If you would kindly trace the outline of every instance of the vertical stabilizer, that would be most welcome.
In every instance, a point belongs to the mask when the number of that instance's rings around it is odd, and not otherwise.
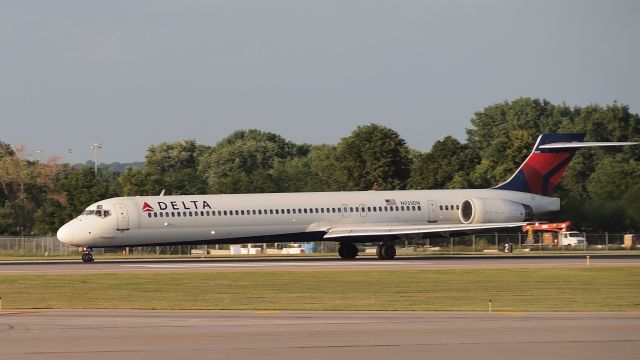
[[[572,159],[578,147],[588,144],[583,142],[585,135],[584,133],[568,133],[556,134],[552,133],[550,134],[544,134],[539,136],[532,152],[514,174],[505,182],[495,187],[495,189],[508,190],[532,193],[539,195],[551,196],[556,186]]]

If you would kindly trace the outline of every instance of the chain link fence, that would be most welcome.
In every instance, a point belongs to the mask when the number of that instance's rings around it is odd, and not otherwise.
[[[538,234],[533,244],[528,242],[526,233],[503,234],[499,233],[480,234],[451,238],[423,239],[418,236],[409,236],[396,242],[398,253],[487,253],[504,251],[504,247],[506,243],[512,244],[514,250],[523,251],[572,251],[605,250],[624,250],[624,234],[594,233],[585,233],[581,234],[586,240],[586,245],[578,246],[560,246],[556,243],[542,245],[542,235]],[[248,245],[233,246],[229,245],[166,246],[102,249],[95,249],[93,254],[100,255],[110,254],[117,255],[133,255],[150,256],[173,255],[218,255],[241,254],[265,254],[269,255],[288,254],[337,254],[338,242],[315,242],[297,244],[286,243],[264,244],[252,244],[250,251]],[[8,257],[19,256],[73,256],[78,255],[78,248],[66,245],[60,242],[53,237],[0,237],[0,256]],[[357,244],[362,253],[375,253],[376,243]]]

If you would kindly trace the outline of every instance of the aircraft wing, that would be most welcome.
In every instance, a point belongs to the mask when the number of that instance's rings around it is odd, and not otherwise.
[[[328,228],[325,239],[334,238],[360,236],[376,236],[427,233],[440,233],[445,236],[449,233],[456,232],[474,232],[487,229],[492,229],[518,227],[529,224],[528,222],[515,222],[513,223],[497,223],[475,224],[440,224],[408,225],[373,225],[369,226],[365,225],[343,226],[339,227]]]

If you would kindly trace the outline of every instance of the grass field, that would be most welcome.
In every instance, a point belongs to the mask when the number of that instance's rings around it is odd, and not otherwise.
[[[384,310],[437,311],[486,311],[488,302],[492,299],[494,311],[640,311],[640,267],[614,267],[608,268],[483,270],[462,270],[320,271],[298,272],[289,271],[158,273],[116,273],[73,275],[0,275],[0,292],[4,309],[191,309],[278,310]]]

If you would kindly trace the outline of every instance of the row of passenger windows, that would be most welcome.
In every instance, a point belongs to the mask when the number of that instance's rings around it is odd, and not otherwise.
[[[227,216],[260,215],[273,215],[296,214],[333,214],[347,212],[353,212],[358,213],[366,211],[370,213],[385,212],[394,212],[421,211],[421,206],[388,206],[346,207],[340,208],[341,207],[324,208],[299,208],[277,209],[231,210],[194,211],[148,212],[148,217],[160,218],[167,217],[184,217]]]
[[[454,209],[454,205],[440,205],[439,208],[441,210],[459,210],[460,206],[461,205],[455,205],[455,207]]]

